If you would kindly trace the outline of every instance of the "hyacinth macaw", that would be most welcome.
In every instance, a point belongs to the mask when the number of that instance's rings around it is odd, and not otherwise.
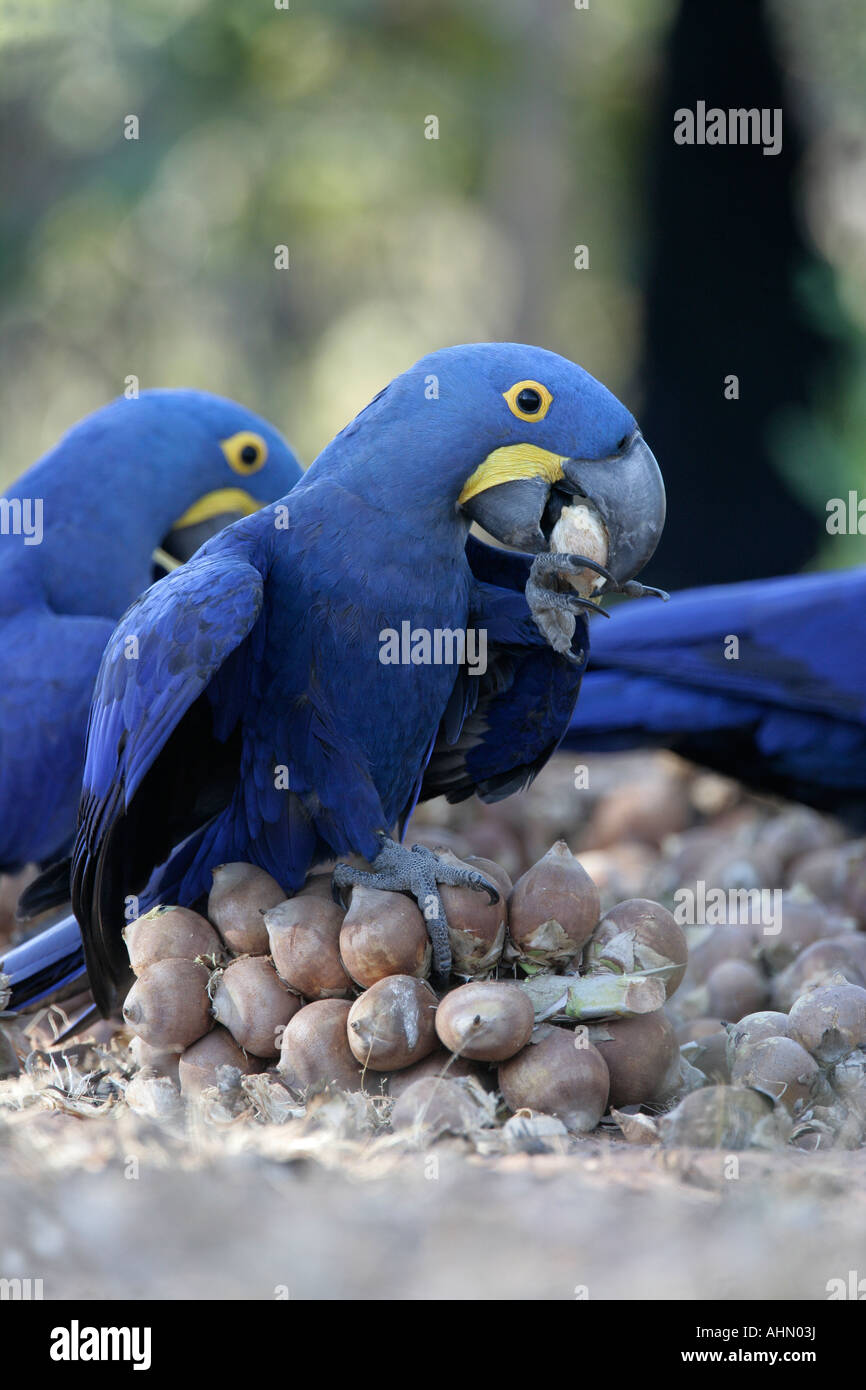
[[[608,624],[593,626],[592,658],[567,735],[568,746],[586,752],[661,745],[750,784],[840,815],[861,827],[866,819],[866,568],[748,582],[679,592],[666,604],[642,608],[639,622],[626,606],[617,610]]]
[[[120,615],[153,580],[187,558],[223,525],[288,492],[302,472],[291,451],[273,426],[234,402],[194,390],[151,390],[134,399],[118,399],[77,424],[0,498],[0,687],[3,703],[0,725],[0,870],[12,871],[28,861],[48,861],[69,850],[80,792],[88,709],[102,653]]]
[[[193,904],[208,890],[213,867],[229,860],[254,862],[294,892],[313,864],[356,851],[373,863],[370,873],[338,865],[335,884],[362,882],[413,893],[424,909],[440,977],[450,968],[449,942],[437,884],[460,883],[497,895],[481,876],[390,838],[420,798],[436,794],[496,798],[524,785],[547,760],[568,725],[586,658],[585,596],[550,588],[550,570],[572,573],[574,558],[547,552],[550,532],[563,507],[577,496],[598,509],[610,541],[600,589],[624,587],[652,554],[664,520],[664,490],[657,465],[627,408],[582,369],[549,351],[513,344],[477,344],[436,351],[390,383],[324,450],[289,496],[226,529],[127,611],[105,649],[90,715],[83,789],[72,867],[72,897],[94,998],[105,1013],[129,979],[121,932],[131,899],[141,912],[157,901]],[[70,920],[5,958],[14,1008],[82,977],[81,943]],[[382,660],[384,637],[407,622],[414,633],[485,631],[487,646],[484,674],[457,663]],[[473,520],[501,542],[536,554],[505,552],[467,536]],[[565,612],[573,628],[566,645],[550,622]]]

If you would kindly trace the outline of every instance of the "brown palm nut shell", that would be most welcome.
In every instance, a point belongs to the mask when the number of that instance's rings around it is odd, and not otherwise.
[[[142,972],[128,994],[123,1007],[123,1017],[133,1032],[159,1051],[181,1052],[205,1034],[212,1026],[208,988],[209,972],[205,966],[189,960],[169,958],[157,961]]]
[[[613,789],[598,802],[582,842],[587,849],[603,849],[625,840],[635,840],[658,846],[667,836],[682,831],[688,824],[691,815],[685,783],[666,776],[654,776]]]
[[[180,1053],[155,1049],[138,1036],[133,1036],[130,1041],[128,1049],[129,1054],[135,1065],[142,1069],[146,1068],[177,1081]]]
[[[441,1080],[429,1077],[415,1081],[402,1092],[393,1107],[390,1119],[394,1131],[421,1130],[428,1142],[444,1134],[464,1135],[480,1128],[486,1116],[477,1099],[453,1080]]]
[[[789,1037],[788,1015],[779,1011],[769,1010],[761,1010],[744,1016],[737,1022],[729,1025],[727,1032],[728,1037],[727,1052],[729,1064],[732,1067],[735,1056],[744,1049],[768,1038],[778,1036]]]
[[[559,1117],[570,1131],[584,1133],[593,1130],[608,1106],[609,1074],[601,1053],[583,1038],[583,1046],[575,1046],[578,1035],[569,1029],[551,1027],[549,1032],[500,1065],[498,1072],[499,1086],[506,1104],[513,1112],[525,1108]]]
[[[351,992],[351,983],[341,961],[339,946],[341,928],[345,914],[343,909],[331,899],[311,892],[285,901],[265,913],[263,919],[268,935],[271,956],[278,974],[289,988],[308,999],[347,997]]]
[[[423,915],[414,901],[403,894],[360,886],[352,888],[350,905],[343,921],[339,939],[339,950],[346,972],[366,989],[387,977],[407,975],[423,979],[430,973],[431,947]]]
[[[788,866],[787,879],[791,887],[802,886],[826,905],[838,907],[844,904],[850,883],[864,854],[863,842],[853,841],[838,846],[811,851],[797,858]]]
[[[731,1071],[731,1080],[734,1085],[748,1087],[759,1091],[784,1105],[792,1115],[799,1114],[809,1103],[816,1091],[821,1075],[818,1064],[799,1043],[790,1037],[769,1037],[737,1051]]]
[[[503,821],[489,818],[474,822],[467,831],[467,841],[473,853],[466,858],[483,857],[489,862],[495,862],[513,879],[523,871],[531,858],[526,852],[522,837],[514,828]],[[501,808],[505,803],[500,803],[495,807],[489,807],[491,813]]]
[[[198,956],[217,957],[223,954],[223,944],[215,930],[205,918],[187,908],[168,906],[159,906],[127,925],[123,933],[133,972],[137,977],[150,965],[159,960],[169,958],[195,960]]]
[[[659,1119],[663,1143],[667,1147],[682,1146],[738,1152],[754,1147],[775,1147],[787,1137],[769,1098],[753,1090],[736,1088],[728,1085],[715,1085],[688,1093],[674,1110]]]
[[[729,960],[753,961],[755,954],[754,937],[746,928],[724,924],[706,928],[690,929],[687,935],[689,953],[686,985],[704,983],[716,965]]]
[[[661,1011],[633,1017],[606,1021],[591,1030],[592,1041],[607,1065],[610,1079],[609,1105],[615,1108],[652,1101],[660,1097],[670,1088],[680,1060],[679,1047],[673,1026]]]
[[[398,1097],[415,1081],[431,1078],[437,1078],[453,1080],[463,1077],[473,1077],[488,1089],[490,1084],[491,1074],[483,1069],[480,1065],[465,1058],[456,1056],[443,1048],[439,1047],[419,1062],[401,1071],[390,1073],[388,1090],[391,1097]]]
[[[236,954],[266,955],[269,949],[267,932],[262,919],[265,912],[285,899],[286,894],[271,876],[256,866],[243,863],[232,863],[219,866],[213,870],[213,883],[208,900],[207,913],[209,919],[217,928],[229,949]]]
[[[744,1016],[762,1009],[768,1000],[769,994],[768,984],[758,968],[752,963],[741,960],[721,961],[709,974],[706,981],[708,996],[708,1013],[730,1022],[736,1022]]]
[[[688,947],[686,935],[667,907],[647,899],[635,898],[616,904],[602,917],[584,951],[583,970],[610,968],[628,973],[665,967],[674,967],[665,978],[666,997],[670,998],[682,982],[688,961]],[[607,947],[623,936],[626,940],[617,942],[618,949],[608,963]]]
[[[303,1091],[310,1087],[333,1085],[348,1091],[360,1091],[364,1085],[362,1069],[350,1050],[347,1031],[351,1005],[348,1000],[327,999],[307,1004],[291,1019],[284,1032],[277,1071],[286,1084],[296,1091]],[[368,1085],[371,1073],[367,1073]]]
[[[681,1046],[691,1041],[698,1040],[714,1035],[724,1027],[723,1023],[720,1019],[705,1017],[699,1017],[679,1024],[676,1028],[677,1041]]]
[[[213,1014],[217,1021],[227,1028],[238,1045],[255,1056],[265,1058],[275,1057],[279,1053],[283,1029],[301,1006],[301,1000],[283,985],[269,959],[261,956],[241,956],[232,961],[224,970],[218,972],[212,986]]]
[[[509,928],[512,941],[522,955],[543,964],[564,963],[574,958],[592,934],[601,911],[598,889],[563,841],[559,841],[516,882],[508,906]]]
[[[437,1041],[435,1027],[436,995],[425,982],[409,975],[391,975],[377,981],[352,1004],[348,1022],[349,1045],[356,1059],[363,1065],[382,1071],[399,1070],[421,1060],[435,1049]]]
[[[816,900],[785,893],[781,901],[781,930],[775,933],[766,933],[758,937],[758,951],[773,972],[781,971],[804,950],[819,940],[834,937],[844,930],[844,919]]]
[[[801,996],[792,1007],[789,1017],[789,1035],[818,1061],[824,1065],[831,1065],[839,1062],[851,1052],[866,1045],[866,988],[846,983],[819,987]]]
[[[334,902],[332,884],[332,872],[310,874],[302,887],[293,897],[316,897],[325,899]]]
[[[511,887],[509,877],[495,866],[486,867],[489,861],[478,860],[474,862],[460,860],[448,851],[439,856],[446,863],[475,870],[485,876],[499,894],[498,902],[491,904],[488,892],[440,884],[440,894],[447,921],[452,954],[452,968],[455,974],[474,976],[489,973],[500,959],[505,942],[507,923],[507,902]]]
[[[785,811],[768,821],[759,831],[758,844],[771,850],[783,868],[803,856],[838,844],[840,833],[838,826],[812,809],[798,806]]]
[[[858,932],[821,940],[808,947],[774,979],[772,989],[774,1006],[781,1011],[789,1010],[800,995],[815,985],[825,983],[839,973],[850,983],[866,987],[866,936]]]
[[[475,1061],[499,1062],[513,1056],[528,1043],[534,1024],[534,1011],[530,998],[520,985],[506,981],[480,981],[466,984],[448,993],[438,1006],[435,1024],[440,1041],[452,1052]]]
[[[866,860],[862,855],[851,863],[842,905],[845,911],[855,918],[861,929],[866,929]]]
[[[716,1032],[705,1035],[693,1043],[686,1054],[687,1061],[714,1084],[730,1082],[730,1066],[727,1053],[728,1035],[726,1027],[720,1027]]]
[[[224,1027],[217,1025],[213,1030],[181,1054],[179,1059],[178,1072],[181,1092],[185,1097],[198,1096],[205,1087],[216,1085],[218,1067],[229,1065],[248,1075],[262,1070],[265,1062],[244,1052]]]

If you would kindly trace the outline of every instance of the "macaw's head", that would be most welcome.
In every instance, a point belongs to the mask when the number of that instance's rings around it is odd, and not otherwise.
[[[334,443],[356,455],[356,486],[365,480],[380,496],[384,488],[394,490],[394,502],[409,517],[417,510],[428,522],[435,506],[468,525],[474,520],[501,543],[530,552],[546,551],[562,514],[574,506],[602,523],[606,536],[606,566],[619,584],[631,579],[649,560],[661,535],[665,514],[665,493],[659,469],[631,414],[607,389],[576,364],[541,348],[507,343],[462,345],[432,353],[392,382]]]
[[[83,420],[37,466],[46,478],[45,528],[69,526],[74,534],[88,533],[91,567],[108,564],[129,574],[134,591],[185,561],[216,531],[288,493],[302,474],[297,459],[279,433],[270,423],[231,400],[193,390],[146,390],[134,399],[118,399]],[[61,491],[50,487],[51,475],[59,478]],[[52,497],[66,506],[50,505]]]
[[[300,464],[284,439],[270,423],[235,402],[203,392],[165,390],[142,393],[138,400],[156,411],[146,446],[152,475],[158,487],[165,487],[175,515],[153,551],[154,576],[187,561],[205,541],[229,524],[288,493],[301,476]]]

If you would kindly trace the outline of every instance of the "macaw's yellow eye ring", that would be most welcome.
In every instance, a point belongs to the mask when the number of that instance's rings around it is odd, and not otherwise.
[[[259,434],[249,431],[241,431],[220,442],[221,449],[232,470],[241,475],[249,475],[258,472],[267,460],[268,450],[266,442]]]
[[[503,395],[512,413],[519,419],[529,421],[537,421],[544,418],[553,400],[553,396],[543,384],[532,380],[525,380],[515,384]]]

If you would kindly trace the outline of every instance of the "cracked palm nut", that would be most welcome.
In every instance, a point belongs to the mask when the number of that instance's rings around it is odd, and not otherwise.
[[[551,532],[548,549],[552,553],[578,556],[594,561],[603,567],[607,564],[609,549],[609,538],[601,516],[589,502],[577,502],[563,508]],[[605,582],[603,577],[590,568],[583,568],[573,574],[564,571],[563,576],[581,597],[588,598]]]
[[[584,972],[605,969],[620,973],[663,970],[667,999],[675,992],[684,977],[688,960],[688,946],[685,933],[670,911],[662,905],[647,899],[634,898],[617,904],[606,913],[596,927],[584,951],[582,966]]]

